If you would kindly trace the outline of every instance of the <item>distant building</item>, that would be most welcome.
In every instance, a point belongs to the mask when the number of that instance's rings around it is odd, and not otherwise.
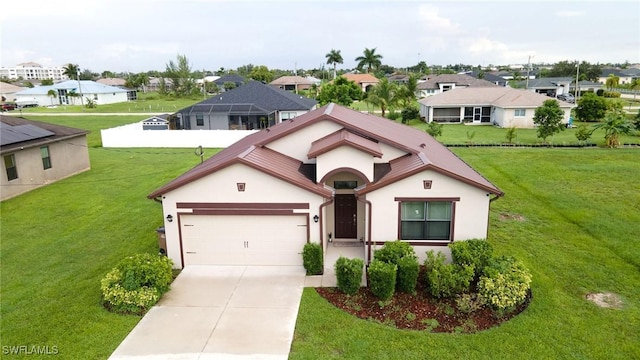
[[[420,97],[426,97],[441,93],[458,88],[473,88],[496,87],[498,85],[483,79],[477,79],[471,76],[462,74],[442,74],[426,80],[428,81],[419,83],[417,87],[420,93]]]
[[[64,75],[65,68],[61,66],[51,67],[43,67],[42,65],[32,62],[18,64],[13,67],[0,67],[0,78],[4,78],[12,80],[17,80],[21,78],[25,80],[40,80],[51,79],[55,81],[69,80],[69,76]]]
[[[137,95],[136,90],[123,89],[98,83],[93,81],[84,80],[78,81],[72,79],[49,86],[38,86],[20,91],[15,93],[16,103],[20,106],[37,106],[60,105],[77,105],[90,99],[99,105],[137,100]]]

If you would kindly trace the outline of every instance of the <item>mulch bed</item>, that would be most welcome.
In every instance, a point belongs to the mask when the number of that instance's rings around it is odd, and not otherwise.
[[[362,319],[374,321],[401,329],[426,330],[436,332],[461,333],[472,333],[494,327],[512,318],[526,309],[531,299],[530,293],[525,302],[519,306],[513,311],[500,316],[491,309],[486,307],[472,313],[466,314],[458,310],[454,299],[437,299],[430,296],[426,291],[422,274],[417,286],[417,294],[396,293],[392,299],[385,303],[381,303],[367,288],[362,288],[354,295],[346,295],[336,288],[316,288],[317,293],[335,306]]]

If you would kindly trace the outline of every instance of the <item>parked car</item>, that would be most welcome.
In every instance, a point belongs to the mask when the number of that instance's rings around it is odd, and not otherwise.
[[[565,94],[561,94],[557,96],[557,99],[567,102],[571,103],[575,103],[575,98],[572,94],[566,93]]]
[[[2,106],[2,111],[8,111],[16,109],[16,104],[14,103],[3,103]]]

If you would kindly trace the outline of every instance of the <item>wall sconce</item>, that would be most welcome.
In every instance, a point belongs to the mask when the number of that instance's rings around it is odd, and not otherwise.
[[[166,220],[169,222],[172,222],[173,220],[173,216],[170,214],[166,216]]]
[[[319,216],[317,215],[316,214],[313,218],[314,223],[318,223],[319,219]]]

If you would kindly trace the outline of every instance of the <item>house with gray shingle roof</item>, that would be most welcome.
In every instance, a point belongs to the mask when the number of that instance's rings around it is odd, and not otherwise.
[[[492,88],[459,88],[419,100],[421,117],[427,122],[452,123],[461,123],[495,125],[502,127],[533,128],[533,116],[536,108],[543,105],[544,101],[549,100],[548,96],[521,89],[515,89],[508,87],[494,87]],[[568,123],[571,109],[575,105],[562,101],[557,100],[564,113],[563,123]]]
[[[600,76],[598,80],[600,83],[605,84],[607,79],[610,75],[617,76],[619,79],[619,84],[625,84],[630,83],[633,79],[640,78],[640,69],[630,68],[626,69],[606,68],[601,70],[602,71]]]
[[[178,129],[199,130],[251,130],[265,128],[308,112],[316,108],[317,101],[256,81],[251,81],[236,88],[217,95],[189,107],[179,110],[176,114],[177,119],[174,128]]]
[[[426,97],[445,92],[457,88],[465,88],[496,87],[498,85],[483,79],[478,79],[468,75],[462,74],[442,74],[430,78],[426,81],[419,83],[417,87],[420,93],[420,97]]]

